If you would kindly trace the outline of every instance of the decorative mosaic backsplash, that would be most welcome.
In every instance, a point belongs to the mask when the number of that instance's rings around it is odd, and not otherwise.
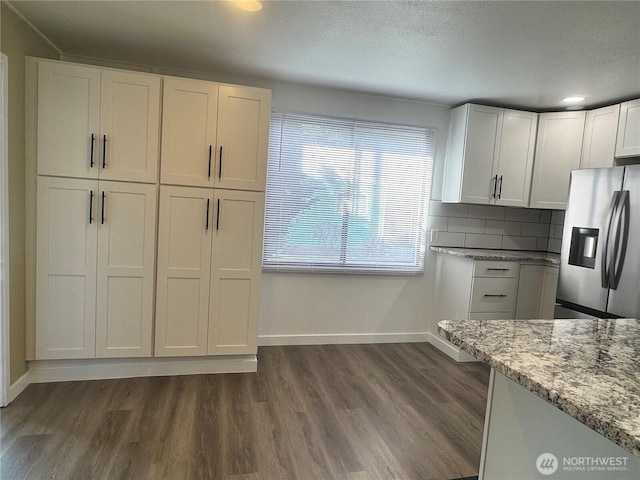
[[[466,204],[450,204],[431,200],[428,225],[430,245],[454,247],[500,249],[560,252],[564,219],[564,211],[558,211]]]

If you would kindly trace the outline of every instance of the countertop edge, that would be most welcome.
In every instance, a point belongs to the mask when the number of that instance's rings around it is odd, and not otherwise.
[[[497,371],[524,388],[558,409],[606,438],[637,457],[640,457],[640,441],[608,422],[590,412],[586,412],[580,407],[556,392],[549,389],[532,380],[527,374],[513,370],[478,347],[470,345],[441,326],[438,321],[437,329],[439,334],[448,341]]]
[[[518,261],[527,261],[556,266],[560,264],[560,255],[548,252],[520,251],[514,250],[499,250],[477,249],[458,247],[445,247],[433,245],[428,248],[433,252],[479,260]]]

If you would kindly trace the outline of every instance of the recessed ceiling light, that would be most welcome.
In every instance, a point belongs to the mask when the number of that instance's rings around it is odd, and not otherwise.
[[[232,3],[238,8],[245,11],[252,12],[256,12],[262,10],[262,5],[261,1],[257,0],[236,0]]]
[[[562,101],[567,104],[575,104],[580,103],[585,100],[585,96],[568,96],[570,97],[565,97]]]

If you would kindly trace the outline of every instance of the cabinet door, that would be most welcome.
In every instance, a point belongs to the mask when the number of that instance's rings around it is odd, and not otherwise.
[[[208,354],[251,354],[257,352],[257,330],[259,307],[259,284],[261,272],[263,226],[264,208],[264,194],[255,192],[215,190],[214,238],[213,243],[208,350]]]
[[[469,105],[466,137],[465,141],[461,203],[477,203],[488,204],[492,201],[495,184],[493,166],[497,158],[498,146],[501,141],[501,126],[503,119],[503,109],[476,105]]]
[[[621,103],[620,114],[617,136],[615,155],[617,157],[640,156],[640,99]]]
[[[96,213],[97,209],[96,194],[98,181],[73,179],[39,177],[37,184],[37,253],[36,280],[36,359],[55,359],[90,358],[95,356],[96,273],[97,225]]]
[[[101,115],[99,144],[100,148],[99,166],[101,179],[156,183],[159,158],[159,139],[160,77],[146,74],[105,70],[102,72],[101,89]]]
[[[515,318],[518,319],[536,319],[540,318],[540,302],[542,294],[542,288],[544,273],[544,265],[521,265],[520,268]]]
[[[155,352],[155,356],[182,356],[205,355],[207,351],[207,339],[210,273],[211,244],[215,226],[212,222],[213,206],[212,190],[199,188],[172,187],[161,186],[160,193],[157,274]]]
[[[214,167],[216,144],[218,85],[210,82],[178,78],[164,78],[161,167],[161,182],[165,184],[200,186],[214,186]]]
[[[98,202],[97,308],[96,331],[96,357],[128,357],[151,356],[151,337],[153,316],[156,218],[156,185],[100,181]]]
[[[555,112],[540,114],[534,165],[530,207],[548,209],[566,209],[566,204],[571,170],[579,168],[585,119],[585,112]]]
[[[558,275],[558,267],[543,265],[521,265],[519,277],[515,318],[518,319],[553,319],[555,306]]]
[[[218,107],[218,118],[216,186],[220,188],[261,191],[265,190],[270,108],[270,91],[256,88],[225,85],[220,87]]]
[[[580,168],[604,168],[614,166],[614,161],[616,138],[620,109],[620,104],[601,108],[586,112],[586,116],[583,143]]]
[[[505,110],[502,125],[502,131],[499,152],[499,158],[494,175],[498,175],[497,183],[496,204],[503,205],[527,207],[529,199],[537,125],[537,113],[512,110]]]
[[[38,175],[54,175],[85,178],[97,178],[99,172],[97,167],[100,105],[100,69],[89,67],[42,61],[38,63],[38,122],[37,145],[37,163]]]
[[[559,273],[559,268],[555,266],[550,266],[546,265],[544,269],[542,287],[542,293],[540,301],[540,314],[539,318],[546,319],[553,319],[555,311],[556,297]]]

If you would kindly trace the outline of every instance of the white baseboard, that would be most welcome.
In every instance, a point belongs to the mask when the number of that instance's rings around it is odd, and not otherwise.
[[[153,376],[229,373],[248,373],[257,371],[257,355],[243,355],[208,358],[195,357],[179,358],[102,359],[62,360],[41,360],[29,362],[29,370],[10,387],[7,397],[7,404],[14,400],[30,383],[127,378]],[[411,333],[341,334],[271,335],[259,336],[259,346],[276,345],[304,345],[398,343],[428,342],[458,362],[478,361],[440,337],[429,332]]]
[[[290,335],[263,335],[258,337],[258,345],[263,346],[305,345],[349,344],[397,343],[427,342],[428,338],[431,334],[427,332],[420,332],[416,333],[377,333],[355,334],[312,334]]]
[[[450,343],[446,340],[438,335],[432,333],[428,333],[429,337],[426,341],[428,342],[453,359],[458,362],[477,362],[478,360],[474,357],[468,354],[462,350]]]
[[[257,371],[257,355],[238,355],[204,358],[198,357],[176,358],[105,359],[61,360],[42,360],[29,362],[29,383],[39,383],[67,381],[126,378],[155,376],[230,373],[248,373]]]
[[[430,332],[419,332],[415,333],[384,333],[352,334],[312,334],[290,335],[263,335],[258,337],[258,345],[264,346],[307,345],[352,344],[395,343],[405,343],[426,342],[433,345],[447,355],[458,362],[470,362],[478,360],[445,340],[441,337]]]
[[[23,390],[31,383],[30,376],[30,371],[27,371],[15,382],[10,386],[6,399],[6,404],[5,406],[10,404]]]

